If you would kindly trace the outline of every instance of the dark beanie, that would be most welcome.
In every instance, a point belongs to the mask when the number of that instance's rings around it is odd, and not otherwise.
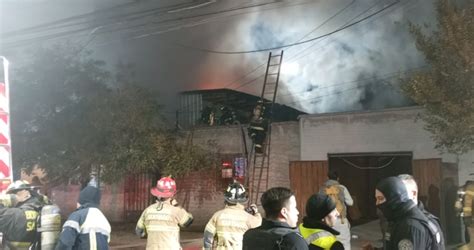
[[[325,194],[319,194],[319,193],[311,196],[308,200],[306,204],[306,212],[307,216],[313,219],[317,220],[321,220],[334,210],[336,207],[335,203],[334,203],[330,197]]]
[[[91,186],[87,186],[80,192],[78,201],[80,205],[88,204],[99,205],[100,203],[101,196],[100,191],[98,188]]]

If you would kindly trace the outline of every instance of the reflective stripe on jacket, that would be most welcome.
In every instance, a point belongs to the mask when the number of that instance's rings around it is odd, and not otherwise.
[[[299,226],[299,230],[301,234],[308,244],[312,244],[319,247],[323,249],[330,249],[335,242],[337,242],[337,240],[335,236],[329,232],[326,231],[321,229],[307,228],[302,225],[304,224],[300,224]]]
[[[71,249],[90,250],[105,250],[109,249],[108,243],[110,240],[111,226],[104,214],[97,208],[92,206],[90,207],[86,203],[70,214],[66,222],[63,224],[62,231],[59,236],[59,240],[55,250]]]
[[[145,235],[147,235],[147,244],[146,249],[165,249],[170,250],[181,249],[180,242],[180,226],[183,227],[187,225],[193,219],[192,215],[183,208],[178,206],[173,206],[168,199],[168,201],[158,202],[150,206],[144,210],[136,226],[139,229],[144,231]]]
[[[228,205],[223,209],[215,213],[205,227],[205,232],[209,233],[209,236],[213,236],[214,241],[213,244],[218,249],[242,249],[243,234],[249,229],[257,227],[261,225],[261,221],[262,219],[260,214],[252,215],[246,212],[244,206],[240,204]],[[210,246],[206,246],[206,239],[204,248],[209,250]],[[210,239],[211,243],[212,239]]]

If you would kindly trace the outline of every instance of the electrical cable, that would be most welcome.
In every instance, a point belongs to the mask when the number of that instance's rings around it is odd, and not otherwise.
[[[397,0],[390,4],[374,13],[354,22],[343,27],[332,31],[323,35],[302,41],[288,44],[279,46],[272,47],[261,49],[250,50],[238,51],[221,51],[195,47],[177,43],[176,45],[185,48],[204,52],[218,54],[225,54],[230,55],[241,54],[245,54],[269,51],[282,49],[284,48],[291,47],[311,42],[331,35],[339,32],[345,29],[349,28],[362,22],[399,3],[399,0]]]

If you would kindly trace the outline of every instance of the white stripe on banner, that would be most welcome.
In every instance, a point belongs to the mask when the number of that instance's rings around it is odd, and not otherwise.
[[[0,112],[9,112],[9,102],[8,98],[6,94],[6,85],[4,82],[0,82]]]
[[[9,127],[8,122],[8,114],[4,113],[0,113],[0,145],[10,145]]]
[[[8,148],[4,146],[0,146],[0,178],[6,178],[11,176],[10,157],[9,148]]]

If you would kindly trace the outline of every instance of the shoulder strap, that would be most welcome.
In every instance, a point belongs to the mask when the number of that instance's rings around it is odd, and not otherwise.
[[[442,233],[438,228],[438,227],[432,220],[432,218],[430,218],[424,214],[422,212],[422,214],[424,218],[412,218],[418,220],[420,223],[428,229],[430,234],[433,241],[433,245],[431,246],[438,246],[442,243],[441,240],[441,233]],[[432,249],[436,249],[438,248],[434,248]]]

